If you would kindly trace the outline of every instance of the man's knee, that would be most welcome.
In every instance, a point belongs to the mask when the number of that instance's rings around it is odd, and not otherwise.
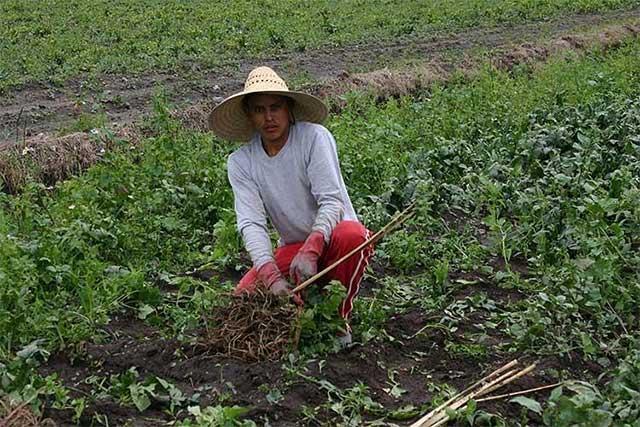
[[[330,244],[343,248],[354,248],[364,242],[367,236],[367,230],[361,223],[354,221],[342,221],[336,225],[331,235],[331,240]]]

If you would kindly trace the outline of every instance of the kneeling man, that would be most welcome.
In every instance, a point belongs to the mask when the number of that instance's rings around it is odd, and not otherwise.
[[[224,139],[247,142],[228,158],[228,175],[234,194],[238,228],[254,266],[237,284],[236,293],[251,292],[258,286],[263,286],[275,295],[290,294],[292,287],[289,281],[299,284],[346,254],[367,239],[370,233],[358,220],[353,208],[340,171],[335,140],[330,132],[321,125],[328,113],[327,107],[318,98],[301,92],[289,91],[284,81],[269,67],[258,67],[249,74],[243,91],[228,98],[215,108],[209,116],[209,124],[214,133]],[[346,296],[339,309],[339,314],[345,321],[346,334],[339,338],[344,345],[352,341],[348,322],[366,265],[372,255],[373,249],[368,247],[339,266],[326,276],[330,280],[339,280],[346,287]],[[279,237],[277,249],[273,252],[266,220],[271,222]]]

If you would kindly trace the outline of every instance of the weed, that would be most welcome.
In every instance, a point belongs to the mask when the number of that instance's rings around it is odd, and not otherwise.
[[[248,409],[238,406],[226,407],[218,405],[219,406],[208,406],[203,409],[198,406],[193,406],[188,408],[189,413],[196,419],[194,420],[186,419],[176,424],[176,426],[183,427],[206,427],[210,426],[231,427],[255,427],[256,425],[253,421],[245,419],[241,421],[240,417],[246,413]]]

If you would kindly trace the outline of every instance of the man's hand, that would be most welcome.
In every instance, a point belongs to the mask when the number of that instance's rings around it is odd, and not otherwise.
[[[281,279],[280,279],[269,287],[269,291],[274,295],[288,295],[292,289],[289,283],[283,278]]]
[[[296,255],[293,260],[290,267],[290,277],[294,282],[297,285],[308,279],[316,274],[318,269],[318,261],[324,250],[324,236],[319,231],[313,231],[308,237],[305,242]]]
[[[262,282],[267,289],[274,295],[288,295],[291,287],[280,271],[274,260],[261,266],[257,272],[257,277],[258,281]]]
[[[265,264],[258,269],[257,280],[263,283],[270,293],[277,296],[284,295],[291,295],[295,303],[301,306],[303,305],[303,301],[300,295],[291,293],[292,289],[291,285],[284,277],[274,261],[268,262],[270,263]]]

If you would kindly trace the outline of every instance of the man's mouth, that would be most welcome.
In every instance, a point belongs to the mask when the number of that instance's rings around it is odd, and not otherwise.
[[[265,126],[265,131],[270,132],[277,130],[277,126],[273,125],[269,126]]]

